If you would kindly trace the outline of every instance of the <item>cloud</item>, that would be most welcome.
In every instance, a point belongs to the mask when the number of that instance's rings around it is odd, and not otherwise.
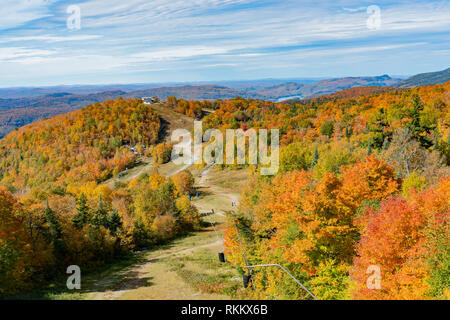
[[[186,70],[203,70],[202,77],[218,77],[221,73],[215,70],[208,74],[206,69],[221,68],[225,71],[233,67],[237,70],[233,77],[249,77],[244,71],[238,72],[243,67],[270,72],[273,77],[291,72],[294,77],[294,67],[282,74],[274,68],[287,69],[291,66],[306,65],[315,77],[313,66],[328,65],[330,73],[347,68],[347,57],[367,58],[373,67],[386,65],[385,56],[395,51],[399,55],[427,59],[423,52],[426,45],[430,52],[445,52],[448,48],[450,29],[450,1],[435,1],[431,2],[378,0],[376,4],[381,8],[381,29],[369,30],[366,23],[368,18],[366,7],[356,0],[327,0],[323,1],[303,0],[189,0],[76,0],[81,9],[81,30],[68,30],[66,26],[68,1],[58,0],[4,0],[7,4],[1,6],[3,16],[9,19],[0,20],[0,42],[4,50],[0,52],[0,68],[9,70],[9,75],[26,82],[28,75],[40,66],[45,66],[48,76],[68,73],[61,81],[67,81],[72,73],[85,74],[89,83],[113,75],[119,79],[129,72],[165,70],[167,75],[191,76]],[[443,65],[443,59],[437,59],[434,53],[430,64]],[[369,69],[367,62],[364,66],[348,65],[362,72]],[[333,61],[336,56],[342,57],[341,61]],[[393,68],[392,73],[404,73]],[[397,58],[390,55],[392,62]]]
[[[342,10],[353,13],[356,12],[366,11],[367,9],[367,7],[360,7],[356,8],[342,8]]]
[[[57,0],[2,0],[2,2],[0,5],[0,30],[5,29],[15,28],[23,25],[29,22],[48,17],[52,16],[49,10],[49,6]]]
[[[143,61],[166,60],[182,58],[188,58],[198,56],[210,55],[226,53],[228,50],[224,48],[216,47],[175,47],[169,49],[137,53],[130,56],[136,59],[136,61]]]
[[[409,43],[399,44],[385,45],[365,46],[361,46],[346,48],[339,48],[319,50],[301,50],[297,51],[300,57],[304,58],[306,56],[313,56],[318,57],[316,56],[344,55],[348,55],[358,53],[362,53],[393,50],[427,45],[427,42],[418,42],[414,43]]]
[[[22,58],[26,59],[44,57],[55,55],[57,51],[38,49],[31,49],[19,47],[6,47],[4,48],[0,48],[0,62],[4,61],[13,60],[18,61],[16,60]]]
[[[0,40],[0,43],[17,42],[27,42],[36,41],[52,43],[60,42],[73,41],[82,41],[93,40],[98,39],[103,37],[100,35],[85,35],[65,36],[61,36],[43,35],[39,36],[38,35],[34,36],[29,36],[15,37],[7,38]]]

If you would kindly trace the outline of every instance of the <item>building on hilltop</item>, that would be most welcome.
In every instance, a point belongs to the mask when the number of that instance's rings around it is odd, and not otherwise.
[[[159,98],[155,96],[153,97],[142,97],[141,100],[142,100],[144,104],[152,104],[160,102]]]

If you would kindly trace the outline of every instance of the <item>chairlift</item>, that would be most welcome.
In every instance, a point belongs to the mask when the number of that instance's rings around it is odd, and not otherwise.
[[[248,275],[244,274],[243,277],[243,282],[244,288],[247,288],[249,285],[251,279],[251,275],[249,273]]]

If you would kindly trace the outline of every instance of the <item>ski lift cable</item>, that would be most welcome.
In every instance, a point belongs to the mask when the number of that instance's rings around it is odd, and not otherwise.
[[[243,258],[246,265],[246,266],[243,267],[248,269],[250,275],[252,269],[260,267],[278,267],[280,268],[287,274],[298,284],[310,295],[316,300],[318,300],[318,298],[312,293],[299,281],[287,270],[282,266],[279,264],[272,264],[256,265],[252,266],[248,265],[248,263],[244,248],[242,242],[240,235],[239,229],[237,227],[234,215],[232,213],[231,215],[232,219],[236,229],[238,238],[243,255]]]
[[[249,269],[263,267],[278,267],[280,268],[287,274],[304,289],[310,295],[316,300],[318,300],[318,298],[313,294],[299,281],[287,270],[282,266],[279,264],[265,264],[263,265],[258,265],[248,266],[244,266]]]
[[[222,241],[222,246],[224,252],[225,248],[223,241],[223,238],[221,238],[216,230],[215,226],[208,218],[208,221],[211,225],[217,237],[218,241]]]
[[[237,233],[238,238],[242,252],[244,261],[245,264],[248,265],[248,261],[245,252],[240,235],[239,229],[238,228],[236,224],[236,222],[233,216],[232,215],[233,222],[235,226]],[[247,268],[248,269],[250,274],[251,274],[251,269]]]

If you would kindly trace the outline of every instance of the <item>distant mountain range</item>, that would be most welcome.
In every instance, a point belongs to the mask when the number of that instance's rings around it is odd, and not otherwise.
[[[122,91],[111,91],[84,95],[76,95],[64,92],[50,94],[38,97],[14,99],[0,99],[0,138],[16,128],[33,122],[40,119],[47,118],[60,114],[74,111],[93,103],[106,100],[115,99],[127,93]]]
[[[0,89],[0,138],[17,127],[25,125],[40,119],[76,110],[93,103],[120,97],[131,98],[137,98],[145,96],[158,96],[161,100],[171,95],[188,100],[200,100],[227,99],[237,97],[276,101],[282,101],[297,98],[308,98],[331,94],[343,90],[358,87],[376,87],[380,88],[389,87],[405,88],[442,83],[450,80],[450,68],[443,71],[416,75],[405,80],[386,75],[371,77],[349,77],[319,80],[315,79],[280,80],[272,79],[250,81],[221,81],[214,84],[194,83],[187,85],[183,83],[176,83],[169,86],[162,84],[150,84],[63,86],[42,88],[6,88]]]
[[[22,87],[0,88],[0,99],[7,99],[30,98],[64,92],[76,95],[85,95],[110,91],[120,91],[129,92],[159,88],[185,87],[188,86],[204,86],[211,85],[211,82],[185,82],[183,83],[162,83],[140,84],[126,84],[104,85],[78,85],[62,86],[40,87]],[[263,79],[261,80],[224,81],[217,81],[212,84],[238,90],[243,90],[254,91],[261,88],[273,86],[289,82],[304,83],[312,83],[323,79]]]
[[[432,85],[444,83],[450,80],[450,68],[442,71],[425,73],[415,75],[403,81],[399,82],[394,85],[395,87],[406,88],[416,87],[419,86]]]
[[[392,78],[386,74],[382,76],[370,77],[351,77],[331,79],[323,80],[315,83],[304,85],[295,95],[301,95],[306,98],[313,96],[330,94],[338,91],[355,87],[369,87],[367,86],[385,87],[390,86],[402,80],[397,78]]]
[[[133,91],[128,93],[123,97],[131,97],[131,98],[147,96],[157,96],[164,101],[168,96],[176,96],[177,98],[181,98],[189,100],[202,100],[225,99],[233,98],[237,96],[241,96],[245,93],[242,91],[222,86],[216,85],[208,85],[194,86],[188,85],[190,86],[170,87],[154,88],[145,90]]]

